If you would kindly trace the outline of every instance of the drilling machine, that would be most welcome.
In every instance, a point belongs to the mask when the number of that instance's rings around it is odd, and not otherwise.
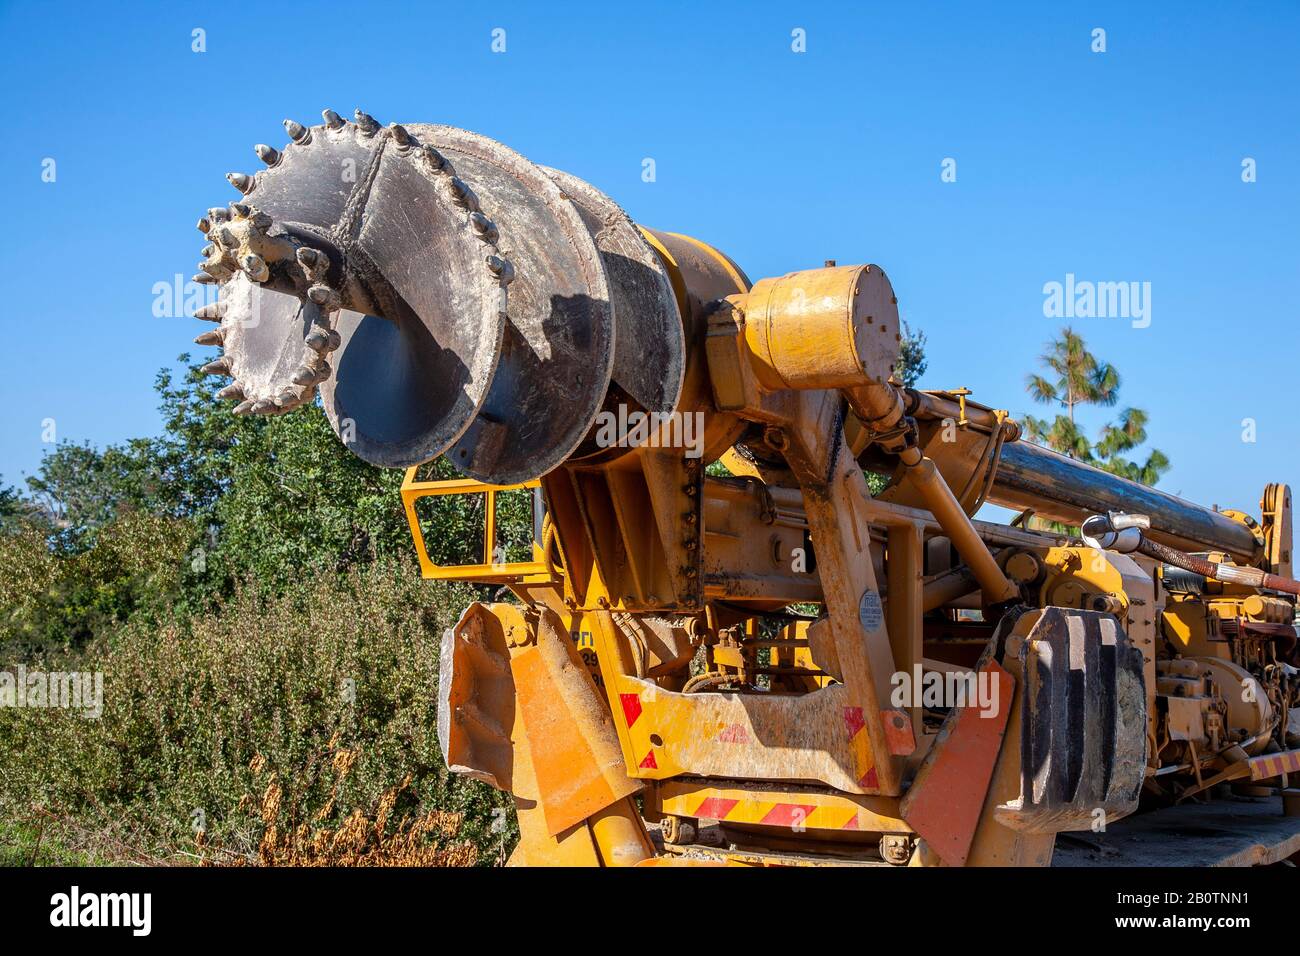
[[[592,185],[464,129],[325,113],[319,126],[286,121],[286,147],[256,146],[265,169],[227,176],[241,196],[198,222],[207,242],[197,279],[219,293],[196,316],[217,324],[195,340],[224,350],[204,371],[231,379],[218,393],[238,414],[279,415],[319,399],[340,441],[368,463],[407,470],[401,493],[424,577],[492,585],[499,600],[470,605],[442,642],[437,730],[448,767],[514,795],[521,838],[510,862],[531,865],[736,864],[1049,865],[1060,833],[1096,834],[1151,815],[1249,805],[1271,837],[1251,832],[1252,862],[1274,862],[1300,850],[1300,823],[1287,781],[1300,767],[1289,488],[1269,484],[1256,517],[1196,505],[1028,443],[1008,413],[969,400],[967,390],[920,391],[897,384],[900,315],[889,279],[877,264],[814,268],[752,282],[724,252],[691,237],[640,227]],[[436,565],[424,537],[428,507],[467,494],[483,504],[484,538],[469,562]],[[533,507],[532,541],[514,556],[502,550],[501,501],[522,494]],[[1009,525],[972,518],[986,501],[1020,512]],[[442,455],[464,478],[431,481],[426,466]]]

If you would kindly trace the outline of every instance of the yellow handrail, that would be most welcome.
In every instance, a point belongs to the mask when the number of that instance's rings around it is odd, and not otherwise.
[[[401,488],[402,499],[423,577],[440,580],[459,580],[483,583],[537,583],[551,580],[552,576],[542,558],[541,545],[535,539],[532,543],[532,562],[494,562],[496,529],[496,495],[501,492],[540,488],[540,480],[508,485],[494,485],[467,478],[421,481],[416,480],[417,467],[407,468]],[[480,494],[485,496],[485,516],[482,554],[486,560],[482,563],[462,565],[437,565],[430,559],[414,503],[422,498]]]

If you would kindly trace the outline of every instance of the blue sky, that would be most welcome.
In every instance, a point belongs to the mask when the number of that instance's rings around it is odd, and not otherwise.
[[[1266,481],[1300,481],[1300,433],[1290,409],[1299,336],[1296,291],[1300,229],[1300,6],[1290,3],[892,4],[338,4],[317,0],[308,4],[0,4],[0,77],[8,102],[0,161],[6,200],[0,207],[0,277],[4,291],[0,384],[0,477],[13,484],[40,462],[43,419],[54,419],[58,438],[106,444],[159,429],[152,378],[189,345],[199,323],[153,316],[154,284],[192,275],[202,241],[193,224],[204,209],[236,198],[223,173],[256,168],[253,143],[284,144],[283,118],[316,123],[324,106],[346,114],[359,106],[383,121],[442,122],[474,129],[594,183],[646,225],[693,234],[726,250],[754,278],[837,261],[879,263],[891,276],[905,319],[929,335],[927,387],[970,387],[982,402],[1034,414],[1022,381],[1060,322],[1043,316],[1043,284],[1064,279],[1151,282],[1151,325],[1137,329],[1127,318],[1078,318],[1074,327],[1124,375],[1121,401],[1147,409],[1153,440],[1174,462],[1161,487],[1202,502],[1255,512]],[[491,52],[492,29],[506,30],[506,53]],[[1106,53],[1092,53],[1092,30],[1106,29]],[[1244,158],[1256,160],[1257,182],[1242,183]],[[191,51],[193,29],[206,30],[206,53]],[[940,181],[944,159],[956,159],[956,182]],[[641,181],[644,158],[656,160],[656,182]],[[806,31],[806,53],[791,51],[794,29]],[[1244,418],[1255,419],[1256,442],[1242,442]],[[56,181],[42,181],[44,159],[55,159]],[[1081,416],[1097,428],[1109,411]]]

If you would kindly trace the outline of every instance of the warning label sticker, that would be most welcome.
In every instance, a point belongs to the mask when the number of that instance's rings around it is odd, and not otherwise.
[[[876,591],[869,589],[862,594],[859,606],[859,617],[861,625],[868,631],[872,632],[879,629],[883,621],[883,610],[880,596]]]

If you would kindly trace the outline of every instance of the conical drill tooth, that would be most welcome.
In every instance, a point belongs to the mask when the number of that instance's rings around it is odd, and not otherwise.
[[[225,249],[232,251],[238,248],[240,244],[238,236],[229,226],[223,225],[215,230],[215,234],[218,241]]]
[[[446,165],[446,161],[442,154],[435,148],[430,145],[423,145],[420,150],[421,154],[432,169],[437,170],[443,169]]]
[[[513,265],[508,261],[498,256],[490,255],[486,259],[487,265],[489,269],[498,279],[502,285],[506,285],[513,280],[515,273]]]
[[[330,109],[324,109],[322,115],[325,123],[328,128],[332,130],[336,130],[345,126],[345,122],[338,113]]]
[[[204,217],[199,219],[196,225],[200,232],[206,235],[210,230],[212,226],[211,222],[208,218]]]
[[[220,328],[202,333],[194,338],[194,343],[201,346],[218,346],[222,344],[224,339],[224,333]]]
[[[393,140],[400,146],[408,146],[411,142],[411,138],[409,132],[402,126],[396,123],[392,123],[389,128]]]
[[[292,141],[297,144],[304,144],[308,141],[309,135],[308,129],[302,125],[290,119],[285,119],[283,124]]]
[[[301,394],[299,388],[294,386],[285,386],[277,395],[277,402],[282,409],[290,409],[298,406],[303,400],[305,396]]]
[[[254,148],[256,155],[269,167],[273,167],[280,161],[282,153],[267,144],[257,144]]]
[[[304,342],[307,347],[318,354],[322,354],[328,351],[330,340],[328,331],[318,327],[311,330],[304,338]]]
[[[243,385],[240,382],[236,381],[216,392],[215,397],[221,400],[233,400],[240,401],[244,400],[246,396]]]
[[[224,356],[205,365],[201,369],[202,374],[213,375],[231,376],[231,371],[228,357]]]
[[[262,399],[254,403],[251,411],[255,414],[266,414],[274,412],[278,410],[278,405],[274,400],[268,399]]]
[[[229,214],[227,209],[223,207],[214,207],[208,210],[208,220],[213,224],[221,224],[229,220]]]
[[[236,173],[232,172],[225,175],[231,184],[243,194],[249,193],[253,188],[255,184],[254,178],[244,173]]]
[[[240,261],[241,268],[253,281],[261,283],[266,281],[270,274],[268,266],[262,257],[254,253],[247,253]]]
[[[302,365],[293,374],[291,381],[300,386],[305,386],[314,384],[316,380],[316,371],[310,366],[306,365]]]
[[[201,250],[201,254],[205,259],[211,257],[212,255],[217,249],[216,245],[212,243],[207,243]]]
[[[252,413],[255,404],[254,401],[246,399],[239,404],[232,410],[234,415],[247,415]]]
[[[191,280],[197,283],[207,285],[214,284],[218,281],[214,277],[205,272],[196,273]]]
[[[325,253],[310,247],[299,247],[295,254],[298,262],[310,279],[314,281],[318,276],[323,278],[329,267],[329,258]]]
[[[473,212],[470,217],[471,224],[479,238],[486,242],[495,243],[499,237],[499,232],[495,224],[480,212]]]
[[[379,128],[379,124],[373,117],[358,108],[355,113],[356,124],[361,131],[367,135],[371,135],[377,132]]]
[[[200,306],[193,314],[193,318],[216,322],[220,322],[226,311],[228,304],[224,301],[217,301]]]
[[[341,307],[341,299],[338,293],[327,286],[321,285],[314,285],[309,288],[306,296],[324,312],[335,312]]]
[[[233,202],[228,206],[232,215],[237,218],[246,218],[251,214],[252,208],[248,203]]]
[[[453,201],[458,205],[471,211],[478,211],[479,207],[477,197],[469,186],[457,177],[453,176],[448,182],[448,187]]]

